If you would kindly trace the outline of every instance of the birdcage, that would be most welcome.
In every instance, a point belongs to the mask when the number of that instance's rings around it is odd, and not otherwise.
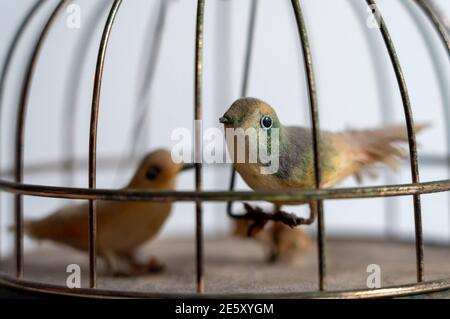
[[[326,297],[348,298],[389,297],[434,294],[450,290],[450,280],[448,273],[432,280],[425,280],[427,266],[422,231],[421,195],[450,191],[450,181],[444,180],[421,182],[419,178],[419,166],[413,116],[406,82],[402,72],[401,64],[387,26],[374,0],[364,1],[372,12],[385,45],[386,53],[392,64],[401,96],[408,135],[411,176],[411,183],[366,187],[320,189],[321,172],[320,165],[318,99],[312,57],[313,48],[310,44],[307,29],[299,0],[291,0],[292,15],[296,23],[304,69],[299,70],[306,78],[313,136],[316,189],[268,192],[234,191],[236,173],[232,171],[229,191],[204,191],[202,185],[202,164],[196,164],[195,177],[195,188],[191,191],[160,191],[101,189],[96,187],[97,161],[97,125],[100,113],[102,80],[105,63],[108,57],[108,43],[114,31],[114,23],[121,10],[122,0],[115,0],[106,3],[109,9],[98,49],[94,78],[89,133],[88,186],[83,188],[37,185],[24,183],[24,168],[25,132],[30,91],[46,40],[55,22],[72,2],[68,0],[56,2],[38,0],[34,3],[19,25],[8,48],[1,71],[0,100],[3,104],[11,62],[17,53],[21,39],[36,15],[45,8],[52,7],[45,23],[36,33],[30,57],[26,62],[18,104],[14,114],[17,118],[14,143],[14,164],[12,170],[4,172],[0,185],[3,194],[14,194],[14,255],[12,262],[14,275],[4,271],[0,276],[1,287],[40,294],[56,294],[104,297],[200,297],[204,296],[305,298]],[[208,281],[218,269],[208,270],[207,253],[204,249],[203,224],[203,204],[209,202],[226,202],[228,214],[234,218],[239,217],[232,210],[232,201],[247,201],[280,200],[291,202],[306,200],[317,201],[319,209],[317,228],[317,264],[312,264],[303,269],[278,266],[264,270],[260,285],[267,288],[247,288],[260,286],[253,282],[237,292],[223,281],[220,289],[209,289]],[[109,284],[110,278],[97,284],[97,232],[95,200],[128,201],[155,201],[190,202],[195,204],[195,246],[188,242],[175,245],[192,253],[193,269],[187,269],[193,274],[181,273],[169,285],[177,282],[179,286],[161,290],[149,282],[147,289],[121,289],[121,285]],[[88,287],[71,289],[61,284],[55,284],[24,278],[24,231],[23,196],[89,201],[89,276]],[[354,199],[394,197],[406,196],[413,201],[412,215],[415,223],[414,241],[404,243],[392,238],[385,240],[350,238],[343,242],[326,236],[324,201],[336,199],[347,201]],[[391,285],[373,289],[329,289],[327,283],[330,276],[338,276],[340,270],[333,270],[333,263],[327,263],[327,244],[338,250],[336,258],[347,259],[352,253],[361,254],[365,249],[354,246],[354,242],[362,242],[361,246],[376,245],[375,250],[382,251],[392,249],[391,254],[402,253],[402,248],[415,246],[415,264],[416,279],[407,277],[408,283]],[[194,109],[194,120],[202,120],[204,21],[206,0],[197,0],[195,33],[195,66]],[[426,23],[433,26],[440,38],[447,55],[450,51],[447,19],[432,0],[404,1],[405,8],[421,10],[428,19],[423,21],[417,16],[413,17],[420,28]],[[73,114],[69,107],[65,113],[66,125],[62,133],[68,159],[62,162],[31,165],[29,169],[45,173],[50,168],[57,166],[69,172],[76,170],[77,164],[71,157],[74,131],[71,125]],[[251,0],[246,36],[245,57],[241,95],[246,97],[249,78],[249,68],[253,53],[253,41],[258,0]],[[270,278],[282,284],[288,281],[278,276],[284,270],[290,281],[296,281],[296,272],[306,272],[306,276],[317,278],[317,287],[306,286],[300,291],[294,287],[274,291],[270,289]],[[168,6],[163,0],[157,18],[157,30],[153,39],[155,54],[159,48]],[[447,251],[449,245],[441,242],[430,246],[433,256],[441,256],[436,267],[444,268],[450,263]],[[424,165],[449,165],[447,156],[429,156],[424,159]],[[237,284],[243,277],[238,272],[251,266],[247,263],[243,268],[234,269],[225,277]],[[447,83],[439,74],[439,62],[432,58],[439,83],[439,89],[445,92]],[[216,243],[210,254],[223,249],[221,257],[238,248],[225,248]],[[171,245],[159,247],[169,254],[177,254],[177,250]],[[197,139],[194,153],[200,157],[201,141]],[[450,129],[447,124],[446,128],[447,145],[450,140]],[[149,73],[151,78],[156,62],[153,61]],[[444,109],[445,122],[449,121],[448,110]],[[179,293],[178,287],[185,284],[188,288]],[[72,71],[82,62],[82,54]],[[13,182],[4,178],[9,174],[13,176]],[[403,267],[407,261],[395,261]],[[43,276],[41,269],[34,277]],[[101,21],[99,14],[92,21]],[[399,275],[403,268],[395,268]],[[386,206],[392,215],[392,207]],[[107,160],[101,165],[108,166]],[[429,52],[433,58],[433,48]],[[82,44],[80,52],[85,49]]]

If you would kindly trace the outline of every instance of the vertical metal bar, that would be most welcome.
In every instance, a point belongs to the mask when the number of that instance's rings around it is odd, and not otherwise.
[[[203,41],[204,19],[205,0],[198,0],[197,5],[196,30],[195,59],[195,82],[194,105],[195,129],[195,188],[197,192],[201,191],[202,187],[201,140],[202,142],[200,129],[197,122],[202,120],[202,86],[203,64]],[[202,206],[202,201],[196,201],[196,258],[197,292],[202,294],[205,290],[204,285],[204,260],[203,255]]]
[[[420,20],[412,9],[406,3],[402,3],[407,7],[409,13],[412,14],[416,21],[420,27],[421,33],[424,40],[427,44],[427,48],[431,58],[435,72],[438,78],[439,88],[443,105],[443,110],[446,123],[450,123],[450,96],[445,81],[444,69],[439,66],[439,58],[436,53],[432,48],[431,39],[425,34],[424,27],[420,22]],[[441,20],[441,14],[438,8],[434,5],[430,1],[426,2],[422,0],[415,0],[416,5],[420,8],[430,21],[439,37],[446,50],[448,56],[450,59],[450,39],[446,28],[448,28]],[[447,150],[446,154],[448,158],[447,163],[448,168],[450,171],[450,155],[449,151],[450,147],[450,126],[445,125],[446,134]],[[448,200],[450,204],[450,191],[448,194]],[[449,228],[449,239],[450,237],[450,226]],[[450,217],[449,219],[449,227],[450,225]]]
[[[47,1],[43,1],[38,0],[34,4],[29,10],[21,22],[17,30],[14,34],[11,42],[8,48],[2,67],[0,78],[0,126],[1,124],[2,118],[1,114],[4,108],[3,105],[4,92],[7,78],[9,74],[10,67],[15,53],[20,40],[28,25],[38,11],[41,7]],[[1,226],[2,222],[1,209],[1,201],[0,203],[0,260],[2,257],[2,237]],[[0,137],[0,155],[1,153],[2,144]],[[0,158],[1,161],[1,155]]]
[[[242,81],[242,85],[240,95],[241,97],[245,97],[247,95],[249,79],[250,71],[251,59],[253,50],[253,46],[256,21],[256,17],[258,5],[258,0],[252,0],[250,10],[249,17],[248,30],[246,42],[246,49],[245,54],[244,69]],[[229,191],[233,191],[235,186],[236,172],[233,166],[231,169],[231,175],[229,187]],[[236,215],[232,211],[233,205],[233,201],[229,201],[227,204],[227,214],[232,217]]]
[[[408,136],[412,182],[417,183],[420,181],[419,174],[417,154],[417,147],[414,128],[414,121],[407,87],[398,57],[392,40],[383,18],[380,13],[379,9],[374,0],[365,0],[371,9],[375,9],[378,14],[380,30],[391,60],[398,84],[403,104],[408,135]],[[417,278],[418,282],[423,281],[424,277],[423,240],[420,195],[413,195],[414,214],[415,224],[416,261],[417,273]]]
[[[422,10],[431,21],[436,31],[440,36],[441,41],[447,49],[447,53],[450,58],[450,37],[446,29],[450,27],[444,23],[441,19],[441,15],[438,10],[437,6],[431,1],[418,0],[414,0],[418,7],[422,9]]]
[[[147,66],[144,68],[145,72],[138,94],[136,105],[136,114],[133,123],[131,133],[126,142],[127,143],[125,149],[130,146],[126,152],[126,156],[121,157],[116,173],[116,176],[126,166],[129,161],[130,156],[134,158],[138,155],[139,143],[142,140],[141,146],[146,143],[141,137],[148,133],[148,115],[151,108],[150,99],[153,85],[157,68],[160,58],[163,37],[166,21],[168,11],[171,1],[161,0],[159,6],[156,18],[156,26],[152,32],[146,32],[146,38],[148,37],[147,33],[152,33],[152,44],[148,54],[149,58],[145,55],[145,59],[148,62],[142,61]]]
[[[379,112],[383,126],[394,120],[395,116],[391,110],[393,103],[393,88],[388,84],[390,80],[390,69],[386,67],[384,57],[378,53],[384,50],[383,44],[373,41],[370,37],[364,36],[369,52],[371,62],[372,72],[375,79],[376,87],[379,100]],[[387,197],[383,199],[384,204],[385,230],[387,238],[394,238],[396,233],[396,227],[398,224],[399,214],[396,213],[399,211],[400,197]],[[357,19],[363,33],[367,27],[366,22],[367,17],[366,13],[361,10],[363,3],[352,1],[348,2]],[[389,185],[396,184],[399,176],[390,170],[384,171],[384,184]]]
[[[62,157],[65,161],[64,170],[67,172],[63,181],[65,185],[70,185],[74,183],[75,167],[75,153],[76,117],[76,108],[80,91],[80,87],[83,82],[82,78],[83,70],[83,64],[86,59],[89,52],[88,48],[93,39],[96,34],[95,30],[103,15],[105,10],[110,7],[110,2],[106,1],[98,5],[94,10],[92,17],[86,18],[83,22],[83,32],[82,36],[78,42],[78,46],[76,50],[73,54],[73,60],[70,68],[68,72],[69,77],[65,89],[66,104],[62,116],[62,121],[65,127],[61,135],[61,144]]]
[[[28,25],[43,4],[47,3],[44,1],[37,0],[33,6],[29,10],[21,22],[17,30],[12,39],[12,41],[7,51],[5,59],[3,63],[2,70],[0,77],[0,110],[4,109],[3,108],[3,100],[5,87],[10,68],[15,51],[20,40]]]
[[[219,118],[223,113],[223,107],[231,102],[234,92],[232,83],[234,82],[232,78],[233,73],[232,66],[235,60],[233,56],[234,46],[235,46],[232,27],[233,21],[233,0],[217,1],[214,12],[214,39],[218,39],[214,43],[215,58],[213,68],[213,73],[221,76],[214,76],[213,82],[215,111],[214,109],[214,118]],[[224,180],[224,172],[220,170],[216,170],[213,174],[214,182],[214,186],[222,187]],[[228,220],[227,216],[221,215],[214,219],[214,226],[221,227]],[[231,177],[232,172],[232,167],[223,166],[226,175],[229,169]],[[228,203],[225,203],[225,211],[228,212]],[[231,181],[226,181],[227,187]]]
[[[15,166],[14,173],[15,181],[19,183],[23,182],[24,139],[25,141],[25,124],[28,101],[33,77],[39,56],[45,40],[55,20],[59,13],[68,1],[66,0],[62,0],[55,8],[44,26],[40,35],[36,43],[30,60],[27,67],[25,77],[23,84],[18,108],[16,132],[15,147]],[[16,266],[16,276],[20,278],[23,276],[23,200],[22,195],[18,194],[15,197],[15,244]]]
[[[89,146],[89,188],[92,189],[96,187],[96,161],[97,139],[97,130],[102,80],[106,52],[113,24],[122,1],[123,0],[115,0],[111,8],[103,32],[100,44],[97,60],[94,81],[93,96],[90,123]],[[89,200],[89,270],[90,288],[96,288],[96,261],[97,253],[96,248],[97,226],[96,206],[94,200]]]
[[[132,139],[131,155],[135,155],[138,148],[139,137],[144,135],[142,134],[147,132],[148,121],[146,121],[150,110],[147,103],[150,102],[150,95],[151,95],[157,67],[160,57],[163,37],[166,21],[168,10],[172,1],[162,0],[159,5],[155,28],[152,39],[153,39],[148,61],[145,70],[144,77],[139,90],[137,104],[141,111],[136,113],[138,117],[135,122],[138,123],[134,126],[134,130],[131,137]]]
[[[315,77],[313,67],[312,56],[307,31],[300,4],[298,0],[291,0],[296,20],[302,48],[305,69],[306,71],[309,99],[310,103],[312,128],[313,150],[314,155],[315,183],[316,188],[320,188],[321,182],[320,147],[320,132],[319,123],[318,102],[317,98]],[[317,201],[318,225],[318,241],[319,275],[319,288],[321,291],[326,289],[325,234],[325,224],[323,212],[323,204],[321,200]]]
[[[412,2],[401,2],[410,16],[414,21],[425,44],[438,84],[439,94],[442,102],[444,118],[444,123],[450,123],[450,94],[448,90],[449,81],[445,71],[446,66],[443,62],[435,48],[433,40],[429,35],[424,21],[414,9]],[[446,153],[447,159],[447,173],[450,179],[450,128],[448,125],[444,125],[446,134]],[[444,38],[446,36],[436,32],[441,38],[444,43],[446,42]],[[447,195],[448,202],[450,203],[450,191]],[[449,48],[445,46],[447,52],[450,52]],[[427,11],[424,15],[428,16]],[[449,237],[450,235],[450,226],[449,228]],[[431,17],[428,18],[432,21]],[[450,55],[446,56],[450,58]]]

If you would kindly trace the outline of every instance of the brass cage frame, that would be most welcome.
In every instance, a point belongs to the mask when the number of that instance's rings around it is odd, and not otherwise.
[[[289,298],[328,298],[332,297],[349,298],[409,295],[450,289],[450,278],[433,281],[424,281],[424,262],[420,194],[450,191],[450,179],[420,183],[413,117],[407,87],[395,49],[386,24],[380,15],[380,31],[393,66],[402,99],[408,135],[411,173],[412,182],[408,184],[366,187],[319,189],[321,174],[320,169],[318,101],[317,97],[311,50],[308,39],[308,34],[299,0],[291,0],[301,45],[309,96],[313,137],[316,189],[275,192],[233,192],[235,175],[233,170],[229,191],[202,191],[202,166],[197,162],[195,170],[195,191],[152,191],[100,189],[96,188],[97,140],[97,124],[99,115],[101,84],[108,43],[115,19],[123,0],[113,0],[105,25],[99,48],[95,74],[89,136],[89,188],[60,187],[24,184],[23,180],[26,115],[29,94],[35,69],[46,38],[55,20],[71,0],[60,0],[51,13],[36,42],[26,69],[17,112],[15,151],[14,183],[0,178],[0,191],[15,194],[15,244],[16,278],[0,273],[0,285],[30,291],[77,296],[130,298],[135,297],[186,297],[199,298],[203,297],[264,298],[280,297]],[[260,200],[281,200],[285,202],[294,202],[302,200],[317,201],[319,205],[318,224],[319,292],[277,293],[211,294],[205,292],[204,286],[202,218],[202,202],[227,201],[227,213],[233,217],[232,202],[237,200],[255,201]],[[197,293],[183,294],[147,293],[103,290],[96,287],[96,200],[133,201],[187,201],[196,203],[196,263]],[[377,289],[326,291],[325,232],[324,215],[322,201],[329,199],[343,199],[399,196],[412,195],[414,207],[417,283]],[[75,289],[23,280],[23,214],[22,199],[24,195],[31,196],[89,200],[89,278],[90,288]],[[195,60],[195,82],[194,117],[197,121],[202,118],[203,27],[206,0],[197,0]],[[48,0],[37,0],[25,16],[12,40],[4,62],[0,79],[0,109],[1,113],[5,86],[11,62],[22,34],[31,20]],[[443,43],[450,59],[450,42],[442,14],[430,0],[412,0],[429,19]],[[241,95],[246,96],[258,0],[252,0],[250,13],[243,81]],[[200,156],[201,139],[196,131],[195,155]],[[374,0],[365,0],[367,5],[380,12]]]

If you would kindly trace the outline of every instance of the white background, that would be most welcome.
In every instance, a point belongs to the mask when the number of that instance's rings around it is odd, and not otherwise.
[[[303,0],[303,7],[311,42],[317,80],[321,127],[325,129],[365,128],[382,125],[383,121],[404,122],[403,108],[390,62],[378,29],[370,29],[364,24],[368,16],[364,0]],[[80,0],[81,29],[69,29],[66,24],[67,12],[60,16],[46,41],[32,85],[26,129],[25,165],[45,161],[59,161],[63,158],[62,131],[67,128],[62,120],[69,98],[76,95],[76,157],[87,163],[89,121],[94,70],[99,41],[108,8],[104,11],[96,28],[89,29],[90,21],[105,1]],[[101,100],[98,142],[98,158],[112,155],[129,156],[129,136],[137,106],[136,98],[143,79],[144,65],[148,61],[158,1],[134,0],[123,3],[114,26],[107,54]],[[432,60],[436,61],[448,88],[450,75],[448,56],[427,20],[409,1],[378,0],[380,7],[395,43],[408,86],[416,121],[432,121],[433,127],[419,136],[420,154],[444,155],[446,151],[444,106]],[[248,95],[264,99],[275,107],[282,122],[291,125],[309,125],[308,105],[301,51],[290,1],[260,0]],[[170,147],[175,143],[169,139],[172,130],[181,127],[192,128],[193,109],[194,49],[196,0],[177,0],[170,3],[162,41],[162,49],[149,101],[145,106],[151,108],[146,143],[142,143],[138,153],[143,154],[156,147]],[[203,107],[204,127],[219,127],[218,118],[240,94],[240,89],[250,0],[207,0],[205,15]],[[325,206],[327,234],[386,236],[388,230],[402,237],[413,238],[414,224],[411,196],[391,201],[391,218],[386,219],[385,199],[341,201],[326,201]],[[48,1],[21,41],[8,78],[1,125],[1,167],[12,167],[15,116],[23,73],[33,41],[57,1]],[[424,235],[427,240],[449,240],[450,221],[447,193],[422,196],[423,223]],[[0,0],[0,57],[2,62],[15,30],[32,2],[27,0]],[[194,204],[176,204],[174,211],[161,236],[194,236]],[[224,204],[204,204],[204,229],[208,237],[228,232],[230,223],[226,216]],[[87,187],[88,172],[85,168],[78,171],[75,182],[69,184],[63,174],[25,174],[25,183]],[[229,165],[207,165],[204,171],[204,188],[208,190],[226,190],[229,179]],[[25,218],[35,218],[45,215],[70,201],[25,197]],[[120,171],[98,168],[97,186],[103,188],[121,187],[131,175],[132,164],[129,169]],[[5,229],[13,221],[12,195],[2,195],[2,251],[9,251],[12,246],[12,236]],[[422,182],[449,178],[445,166],[422,167],[420,171]],[[428,35],[428,44],[424,42],[420,31],[403,4],[409,5],[418,16]],[[90,32],[93,38],[86,46],[84,63],[74,66],[81,42]],[[410,171],[406,160],[404,166],[391,181],[397,183],[410,183]],[[179,178],[178,189],[193,190],[194,174],[188,173]],[[364,185],[379,185],[387,183],[383,172],[378,179],[366,180]],[[74,93],[73,73],[81,69],[80,89]],[[450,0],[439,0],[440,4],[450,16]],[[288,207],[289,210],[305,214],[305,208]],[[356,186],[351,178],[340,186]],[[239,180],[238,189],[248,189],[243,182]],[[28,240],[25,247],[32,247]],[[434,54],[432,59],[428,47]]]

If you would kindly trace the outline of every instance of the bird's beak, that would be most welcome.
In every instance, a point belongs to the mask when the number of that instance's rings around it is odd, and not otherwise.
[[[191,163],[192,164],[186,164],[182,165],[181,169],[180,170],[180,171],[184,171],[188,170],[193,169],[195,168],[195,164]]]
[[[224,116],[219,118],[219,122],[223,124],[229,124],[230,122],[229,118],[228,118]]]

